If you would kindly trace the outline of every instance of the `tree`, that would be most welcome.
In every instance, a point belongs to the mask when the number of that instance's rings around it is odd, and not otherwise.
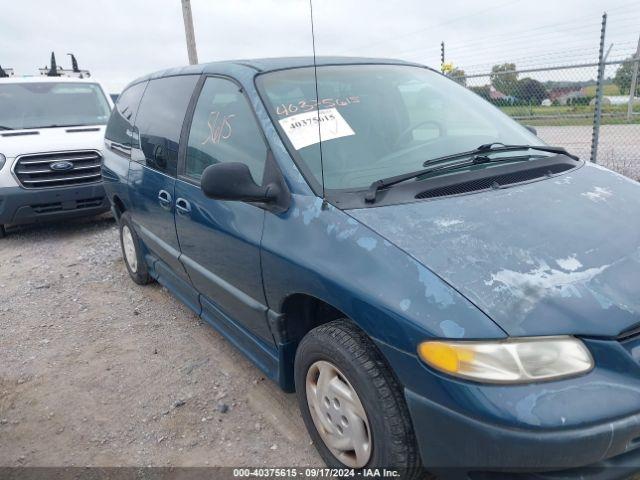
[[[547,93],[546,89],[542,83],[534,79],[528,78],[523,78],[517,82],[516,97],[527,102],[538,105],[547,97]]]
[[[443,65],[443,70],[442,68],[444,74],[458,83],[466,87],[466,74],[464,70],[455,66],[450,62]]]
[[[498,91],[506,95],[511,95],[513,96],[516,90],[518,79],[518,75],[515,71],[517,66],[513,63],[503,63],[505,64],[495,65],[492,68],[492,72],[490,76],[491,85]]]
[[[620,65],[615,74],[613,81],[618,87],[621,94],[625,95],[630,93],[630,89],[634,64],[633,57],[627,59]],[[637,96],[640,92],[640,81],[637,87],[635,94]]]

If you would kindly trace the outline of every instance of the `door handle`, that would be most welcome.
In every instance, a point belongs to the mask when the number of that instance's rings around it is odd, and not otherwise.
[[[182,198],[178,198],[176,201],[176,208],[177,212],[181,214],[185,214],[185,215],[191,212],[191,207],[190,203],[186,200]]]
[[[163,190],[160,190],[157,197],[159,202],[163,208],[170,206],[172,199],[171,195],[167,191]]]

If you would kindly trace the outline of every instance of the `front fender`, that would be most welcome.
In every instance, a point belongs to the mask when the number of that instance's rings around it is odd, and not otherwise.
[[[394,245],[344,212],[314,196],[293,194],[291,208],[281,215],[267,214],[262,243],[263,256],[262,261],[265,291],[269,307],[279,312],[284,299],[295,293],[303,293],[320,299],[345,313],[375,340],[414,355],[418,343],[426,338],[505,338],[505,333],[489,318],[464,297],[427,268]]]

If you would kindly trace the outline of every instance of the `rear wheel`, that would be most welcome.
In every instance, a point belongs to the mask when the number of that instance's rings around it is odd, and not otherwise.
[[[143,257],[140,241],[133,227],[129,213],[125,211],[120,218],[119,224],[120,230],[120,240],[124,261],[128,272],[133,281],[140,285],[144,285],[150,283],[152,279],[148,272],[146,264]]]
[[[320,326],[308,333],[301,342],[296,353],[295,366],[295,376],[297,397],[304,421],[318,451],[328,465],[335,468],[348,467],[357,469],[379,467],[396,468],[403,472],[403,477],[413,477],[422,474],[415,436],[401,388],[374,344],[367,335],[347,320],[337,320]]]

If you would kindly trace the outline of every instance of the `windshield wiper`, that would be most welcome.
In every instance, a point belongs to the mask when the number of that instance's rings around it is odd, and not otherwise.
[[[87,126],[91,124],[50,124],[52,125],[48,125],[37,127],[32,127],[35,128],[43,129],[48,128],[59,128],[78,127]]]
[[[14,130],[14,128],[9,127],[0,125],[0,130]]]
[[[498,152],[505,152],[525,150],[529,149],[565,155],[575,160],[579,160],[577,156],[570,154],[567,150],[562,147],[549,146],[543,145],[512,145],[496,142],[494,143],[484,144],[473,150],[435,158],[428,160],[423,163],[424,167],[445,161],[482,154]]]
[[[533,157],[529,155],[514,157],[502,157],[492,160],[486,156],[493,153],[526,150],[534,150],[560,154],[565,155],[577,161],[578,157],[567,152],[564,148],[560,147],[529,145],[505,145],[501,143],[481,144],[477,149],[465,152],[439,157],[425,161],[422,165],[428,168],[391,177],[384,178],[376,181],[371,184],[365,196],[365,200],[368,204],[376,202],[377,192],[382,189],[430,173],[480,164],[485,163],[503,161],[523,160]],[[437,165],[452,160],[461,159],[471,157],[473,158],[462,162],[448,163],[445,165]],[[494,148],[494,145],[501,145],[501,147]]]

